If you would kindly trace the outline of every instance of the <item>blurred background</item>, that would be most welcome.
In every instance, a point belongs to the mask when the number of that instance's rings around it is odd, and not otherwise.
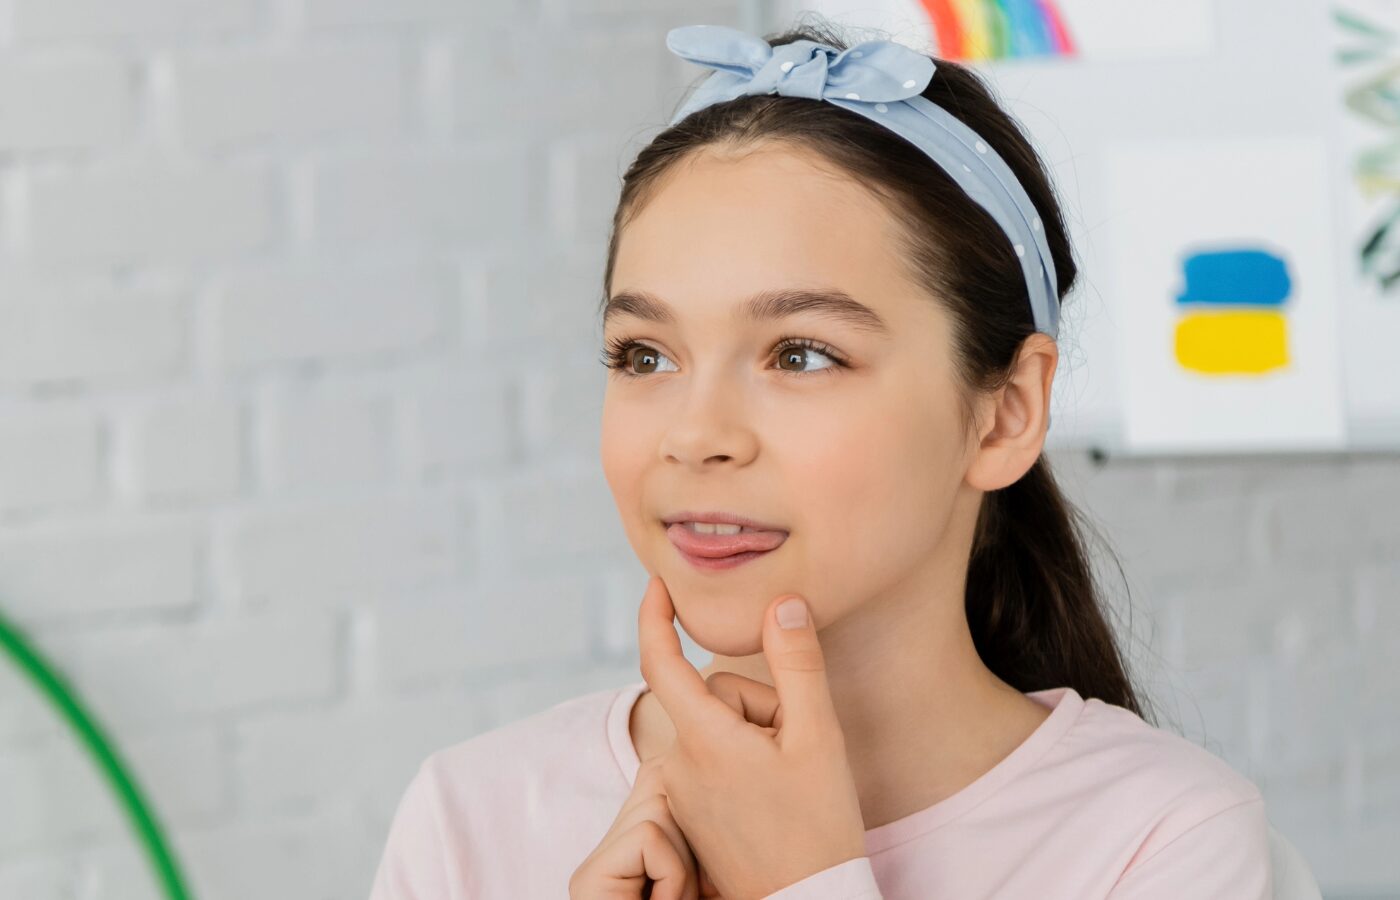
[[[205,899],[366,897],[396,802],[421,760],[433,751],[584,693],[637,681],[636,610],[646,578],[623,535],[597,456],[604,377],[595,312],[619,176],[701,72],[664,48],[668,28],[706,22],[770,33],[795,12],[770,3],[639,0],[0,0],[0,616],[79,696],[139,783],[194,895]],[[1066,308],[1050,456],[1066,490],[1095,520],[1124,568],[1101,556],[1136,677],[1165,726],[1218,754],[1262,787],[1273,824],[1303,852],[1329,900],[1400,897],[1400,432],[1383,416],[1400,380],[1393,330],[1353,327],[1358,345],[1313,327],[1307,414],[1252,418],[1243,398],[1211,428],[1125,421],[1181,388],[1166,375],[1144,385],[1113,367],[1152,326],[1113,298],[1133,289],[1130,211],[1099,173],[1094,121],[1124,121],[1113,95],[1074,95],[1075,85],[1114,84],[1140,97],[1137,138],[1188,137],[1210,120],[1175,114],[1171,104],[1302,137],[1333,133],[1329,120],[1286,88],[1328,58],[1317,39],[1330,9],[1280,17],[1267,4],[1218,1],[1175,36],[1194,62],[1163,63],[1162,47],[1105,38],[1083,61],[1113,70],[1057,81],[1065,60],[1013,53],[971,62],[1004,88],[1055,170],[1085,270]],[[148,900],[165,894],[116,794],[13,643],[0,664],[0,899]],[[1300,231],[1294,270],[1336,276],[1296,282],[1315,299],[1338,293],[1345,250],[1324,265]],[[1233,50],[1238,75],[1285,88],[1206,98]],[[1275,182],[1275,195],[1339,196],[1333,182]],[[1341,215],[1318,232],[1344,248],[1354,244]],[[1251,435],[1229,434],[1229,421],[1275,422]],[[1264,48],[1298,64],[1270,65]],[[697,667],[710,658],[686,639]]]

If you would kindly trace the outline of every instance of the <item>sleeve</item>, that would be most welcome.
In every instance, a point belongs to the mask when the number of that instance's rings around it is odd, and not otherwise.
[[[1107,900],[1166,900],[1184,897],[1207,900],[1272,900],[1274,894],[1267,819],[1263,797],[1235,804],[1215,813],[1171,840],[1150,856],[1127,869],[1107,895]]]
[[[843,862],[808,876],[767,896],[762,900],[884,900],[874,876],[870,858],[864,856]]]
[[[434,757],[429,756],[421,765],[405,790],[393,817],[368,900],[449,900],[457,895],[449,880],[435,790]]]

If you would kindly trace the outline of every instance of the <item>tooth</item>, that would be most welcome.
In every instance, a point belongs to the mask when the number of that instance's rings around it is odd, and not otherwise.
[[[705,534],[737,534],[742,530],[741,526],[725,523],[709,523],[691,522],[687,524],[694,532]]]

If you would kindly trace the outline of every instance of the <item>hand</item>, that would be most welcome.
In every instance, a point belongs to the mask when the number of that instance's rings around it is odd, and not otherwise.
[[[831,866],[865,855],[865,831],[855,784],[846,756],[844,739],[830,694],[822,652],[813,621],[793,630],[780,629],[775,608],[792,594],[779,596],[764,612],[762,636],[764,652],[776,685],[771,686],[730,673],[712,675],[715,692],[683,655],[668,589],[659,576],[651,577],[639,613],[639,644],[642,675],[675,726],[676,740],[668,751],[657,756],[663,785],[673,816],[721,894],[731,900],[759,899]]]
[[[570,900],[696,900],[700,896],[700,881],[693,853],[670,812],[660,777],[659,756],[641,763],[632,790],[611,827],[595,849],[572,874],[568,887]]]

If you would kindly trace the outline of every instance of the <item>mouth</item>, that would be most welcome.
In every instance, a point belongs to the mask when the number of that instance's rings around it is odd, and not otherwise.
[[[753,530],[744,529],[736,533],[704,533],[694,530],[688,522],[676,522],[666,526],[667,537],[685,559],[698,567],[706,569],[730,568],[768,554],[780,547],[788,538],[787,531]]]

